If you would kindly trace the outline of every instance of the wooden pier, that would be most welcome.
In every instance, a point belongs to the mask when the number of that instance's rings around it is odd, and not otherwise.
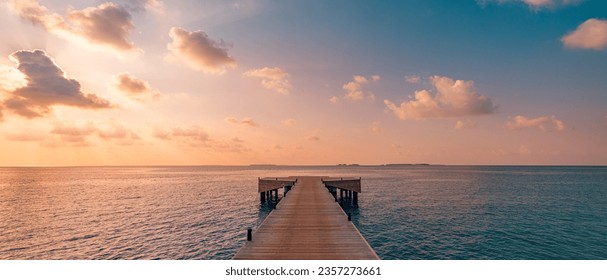
[[[283,178],[259,178],[260,201],[264,202],[268,200],[272,204],[273,195],[278,199],[278,188],[284,188],[284,196],[279,203],[275,204],[275,208],[255,231],[248,231],[248,238],[250,238],[233,259],[268,259],[273,260],[296,259],[332,259],[336,260],[357,259],[367,260],[380,259],[357,229],[349,220],[350,216],[344,212],[337,202],[337,188],[344,198],[357,198],[361,189],[359,178],[302,177]]]

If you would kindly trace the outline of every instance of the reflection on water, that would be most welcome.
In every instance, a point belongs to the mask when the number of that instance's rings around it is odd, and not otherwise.
[[[363,191],[356,207],[343,202],[344,211],[352,214],[352,220],[382,259],[607,259],[607,167],[484,167],[406,166],[401,167],[97,167],[75,168],[0,168],[0,259],[230,259],[245,242],[246,228],[258,226],[271,210],[271,204],[260,203],[257,191],[257,177],[304,175],[343,176],[362,176]]]

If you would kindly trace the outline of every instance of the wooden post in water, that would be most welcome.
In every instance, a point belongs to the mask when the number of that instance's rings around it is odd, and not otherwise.
[[[353,195],[353,204],[356,205],[358,204],[358,192],[354,192]]]
[[[260,192],[260,202],[263,203],[266,201],[265,192]]]
[[[252,241],[252,228],[248,228],[247,231],[247,241]]]

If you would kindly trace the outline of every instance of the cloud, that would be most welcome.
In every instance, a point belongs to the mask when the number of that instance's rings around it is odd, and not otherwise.
[[[290,118],[291,119],[286,119],[281,121],[282,124],[288,126],[293,126],[297,125],[298,121],[296,119]]]
[[[224,153],[228,152],[231,153],[235,153],[239,154],[249,152],[251,151],[251,149],[245,146],[240,142],[236,142],[231,139],[231,141],[222,140],[220,141],[214,141],[212,142],[210,147],[209,148],[217,152]]]
[[[124,93],[129,97],[133,99],[142,102],[151,99],[156,99],[160,97],[160,93],[152,89],[148,82],[138,78],[128,73],[122,73],[115,76],[114,80],[114,86],[119,90]]]
[[[41,142],[42,146],[50,147],[73,146],[81,147],[82,146],[92,146],[88,138],[89,136],[94,135],[97,129],[93,123],[89,122],[85,124],[81,125],[76,125],[70,122],[55,122],[53,129],[50,132],[51,135],[57,135],[59,139],[52,137],[47,138]]]
[[[585,49],[602,50],[607,47],[607,20],[602,20],[593,18],[587,20],[576,28],[577,29],[565,35],[561,39],[565,47],[574,49],[576,48]]]
[[[521,115],[517,115],[514,119],[506,123],[505,127],[511,130],[521,129],[526,128],[536,128],[542,131],[554,130],[555,131],[564,131],[566,128],[565,123],[553,116],[543,116],[535,118],[528,118]]]
[[[41,141],[46,137],[42,134],[41,134],[30,132],[23,132],[19,133],[10,133],[6,135],[6,139],[13,141],[28,142],[37,142]]]
[[[47,138],[42,142],[43,146],[51,146],[55,147],[60,146],[65,146],[60,143],[68,143],[70,147],[76,143],[76,146],[89,146],[91,145],[89,137],[96,136],[105,141],[116,141],[115,143],[122,145],[132,145],[136,141],[141,139],[136,133],[131,130],[126,128],[121,124],[112,120],[107,122],[97,124],[90,122],[78,125],[71,121],[63,122],[55,122],[50,132],[50,136],[55,135],[59,137],[59,139],[53,138]]]
[[[489,2],[496,2],[500,4],[507,3],[522,3],[527,5],[531,8],[535,10],[542,8],[550,7],[565,6],[572,5],[582,1],[583,0],[476,0],[479,4],[483,5]]]
[[[248,126],[255,127],[259,126],[252,118],[248,117],[241,119],[243,120],[238,120],[237,118],[233,117],[229,117],[225,119],[227,123],[238,124],[246,125]]]
[[[212,139],[200,126],[195,125],[185,128],[177,127],[170,130],[155,127],[153,137],[167,141],[175,141],[189,147],[208,149],[223,153],[227,152],[234,153],[244,153],[252,150],[243,145],[244,141],[236,137],[231,138],[231,139],[217,140]]]
[[[137,134],[115,121],[111,121],[99,123],[88,122],[84,123],[77,123],[73,121],[56,121],[52,124],[52,128],[45,134],[30,132],[11,133],[6,135],[6,139],[13,141],[30,142],[37,142],[44,147],[83,147],[94,146],[94,139],[102,140],[106,142],[112,142],[121,145],[131,145],[136,143],[136,141],[141,139]]]
[[[373,122],[371,126],[371,131],[374,133],[378,134],[382,132],[383,130],[380,123],[378,122]]]
[[[28,84],[25,76],[22,72],[15,68],[10,66],[0,65],[0,91],[13,91],[19,88],[24,87]]]
[[[207,73],[218,74],[224,73],[226,69],[236,67],[236,60],[228,55],[227,45],[224,41],[217,42],[213,40],[203,31],[198,31],[190,32],[177,27],[170,28],[169,35],[173,41],[167,45],[168,49],[174,56],[193,69]]]
[[[241,120],[241,124],[242,124],[254,127],[258,126],[258,125],[253,119],[249,118],[244,118]]]
[[[164,140],[170,140],[171,138],[171,132],[158,127],[156,127],[154,128],[153,137]]]
[[[358,75],[353,76],[353,80],[343,85],[342,87],[346,92],[342,98],[352,101],[358,101],[362,100],[366,98],[373,100],[375,99],[375,95],[371,92],[366,92],[363,90],[363,86],[371,82],[375,82],[381,79],[379,75],[373,75],[368,78]],[[335,104],[339,101],[339,97],[333,96],[330,100],[330,102]]]
[[[552,5],[553,3],[553,1],[551,0],[521,0],[525,3],[530,6],[535,7],[539,7],[548,5]]]
[[[463,120],[458,120],[455,125],[454,128],[460,130],[470,128],[475,128],[477,127],[476,123],[473,122],[469,120],[461,121]]]
[[[55,122],[53,128],[50,132],[52,134],[62,135],[75,136],[86,136],[91,135],[98,130],[92,122],[87,122],[86,124],[78,126],[70,122],[66,123],[62,122]]]
[[[526,145],[523,145],[519,146],[518,154],[521,155],[531,155],[532,153],[531,149]]]
[[[96,7],[89,7],[81,10],[77,10],[70,8],[67,12],[67,19],[56,13],[52,13],[44,6],[35,0],[11,0],[7,3],[11,11],[20,17],[31,22],[32,24],[40,26],[50,33],[69,40],[77,39],[83,39],[89,43],[103,45],[119,51],[133,51],[137,50],[133,43],[128,38],[130,33],[134,28],[130,13],[126,8],[110,2],[103,3]]]
[[[157,14],[162,15],[165,13],[165,7],[163,1],[157,0],[129,0],[124,6],[131,11],[135,12],[150,11],[151,11]]]
[[[242,74],[249,77],[254,77],[262,79],[261,83],[264,88],[274,90],[280,93],[285,95],[289,94],[290,83],[288,79],[289,75],[286,71],[280,68],[276,67],[272,68],[265,67],[263,68],[254,69],[247,71]]]
[[[149,10],[159,14],[164,14],[165,7],[163,2],[159,0],[145,0],[145,6],[146,10]]]
[[[307,140],[312,142],[319,141],[320,141],[320,138],[318,136],[314,135],[309,135],[311,136],[307,136],[306,139]]]
[[[96,109],[111,108],[112,106],[108,101],[94,94],[86,94],[81,91],[81,86],[77,80],[67,78],[64,72],[44,51],[40,50],[29,51],[23,50],[14,53],[10,55],[10,59],[17,63],[17,69],[22,73],[25,78],[26,84],[11,91],[5,91],[7,98],[2,101],[2,106],[16,114],[29,118],[42,117],[47,115],[52,111],[51,106],[60,105],[77,107],[87,109]]]
[[[134,132],[126,128],[122,125],[116,122],[110,122],[96,129],[97,134],[101,139],[108,140],[118,140],[120,144],[124,145],[128,145],[133,144],[135,140],[140,140],[141,138]]]
[[[384,100],[385,105],[398,117],[403,120],[412,119],[435,119],[488,114],[494,113],[497,108],[490,99],[483,95],[476,93],[473,81],[455,80],[448,77],[440,76],[434,76],[429,78],[434,88],[434,91],[426,90],[416,91],[414,99],[406,102],[402,102],[399,106],[388,100]]]
[[[186,138],[200,142],[205,142],[210,140],[209,136],[203,129],[198,126],[192,126],[188,128],[174,128],[171,135],[174,137],[179,137]]]
[[[196,125],[191,126],[186,128],[176,127],[169,131],[158,128],[155,129],[153,136],[160,139],[165,140],[175,140],[180,141],[189,146],[194,147],[206,147],[210,146],[211,140],[209,136],[201,127]]]
[[[408,75],[410,76],[405,76],[405,80],[407,83],[416,84],[421,82],[421,77],[416,75]]]

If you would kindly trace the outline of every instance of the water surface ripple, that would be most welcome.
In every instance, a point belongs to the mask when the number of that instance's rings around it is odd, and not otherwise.
[[[256,227],[270,211],[268,205],[260,205],[256,191],[257,177],[297,175],[363,176],[363,188],[358,207],[346,207],[346,211],[353,212],[353,221],[382,259],[607,259],[607,167],[554,167],[418,166],[366,167],[350,166],[346,167],[126,167],[0,168],[0,259],[230,259],[244,243],[247,227]]]

